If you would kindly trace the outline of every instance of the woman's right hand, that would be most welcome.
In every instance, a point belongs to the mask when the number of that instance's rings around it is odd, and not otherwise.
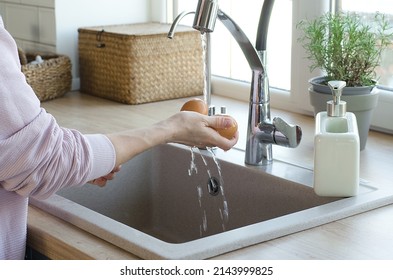
[[[217,131],[219,129],[231,128],[236,122],[232,117],[219,115],[213,116],[208,116],[193,112],[181,111],[163,122],[164,124],[168,122],[173,131],[172,138],[167,142],[174,142],[184,144],[189,146],[206,147],[218,147],[224,150],[230,150],[238,141],[239,134],[237,131],[232,139],[228,139],[220,135]]]
[[[194,112],[186,111],[182,111],[164,120],[147,127],[129,130],[107,135],[115,148],[116,156],[116,166],[123,164],[138,154],[143,152],[157,145],[171,142],[183,144],[190,146],[205,147],[218,147],[224,150],[229,150],[238,142],[238,133],[237,131],[232,139],[228,139],[220,135],[217,130],[233,126],[233,118],[226,116],[208,116]]]

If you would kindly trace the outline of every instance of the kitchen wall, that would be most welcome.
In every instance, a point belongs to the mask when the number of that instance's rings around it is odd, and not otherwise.
[[[142,0],[63,0],[61,1],[57,0],[55,10],[57,26],[56,25],[57,43],[57,52],[66,54],[70,56],[74,65],[73,70],[73,89],[79,89],[79,72],[77,47],[78,43],[78,36],[77,29],[80,27],[129,23],[145,22],[150,20],[150,13],[148,1]]]
[[[166,0],[52,0],[0,0],[0,13],[5,21],[6,27],[18,42],[22,45],[30,48],[34,47],[43,50],[53,50],[59,53],[68,55],[71,58],[73,66],[73,89],[79,89],[78,55],[77,51],[78,45],[78,28],[92,26],[142,22],[155,21],[163,21],[166,15],[156,11],[165,11]],[[47,37],[43,42],[41,37]]]

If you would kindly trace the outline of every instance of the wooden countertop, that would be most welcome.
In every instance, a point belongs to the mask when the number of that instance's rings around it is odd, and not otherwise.
[[[217,256],[215,259],[393,259],[393,204],[378,209],[301,232]],[[85,133],[106,133],[149,125],[177,112],[186,99],[181,99],[138,105],[126,105],[76,92],[71,92],[63,97],[41,104],[45,109],[55,116],[59,124],[65,127],[77,129]],[[52,259],[137,259],[136,256],[119,248],[35,207],[30,206],[28,221],[28,245]],[[370,131],[366,148],[361,154],[360,174],[362,178],[382,187],[393,187],[393,135]],[[304,132],[302,142],[296,150],[273,146],[274,157],[308,167],[313,167],[313,146],[314,118],[273,109],[272,115],[282,117],[289,122],[299,124]],[[239,124],[240,136],[238,147],[244,147],[245,141],[248,106],[246,103],[213,95],[213,103],[218,106],[225,105],[231,115],[235,116]]]

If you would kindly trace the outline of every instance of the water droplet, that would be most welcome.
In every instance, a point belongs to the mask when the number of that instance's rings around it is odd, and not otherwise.
[[[226,224],[228,222],[229,218],[229,211],[228,204],[226,200],[224,200],[223,203],[223,220]]]
[[[201,186],[197,186],[198,198],[199,202],[199,206],[202,207],[202,199],[203,191]]]
[[[193,148],[194,147],[190,147],[191,156],[190,169],[189,167],[188,172],[189,176],[192,176],[192,174],[194,171],[196,175],[198,173],[197,166],[195,163],[195,154]]]
[[[207,151],[211,154],[213,160],[217,168],[219,177],[219,184],[220,190],[222,197],[222,208],[218,207],[219,214],[222,221],[222,228],[224,232],[226,229],[226,224],[229,219],[229,212],[228,203],[224,191],[224,182],[221,170],[221,167],[218,160],[215,155],[213,149],[206,147]],[[190,167],[188,171],[190,177],[195,171],[195,175],[198,173],[197,166],[195,160],[195,151],[197,150],[206,168],[207,175],[212,178],[211,172],[209,168],[208,163],[205,157],[199,150],[197,147],[193,147],[190,149],[191,153],[191,160]],[[202,223],[199,228],[201,237],[203,236],[203,232],[206,232],[208,228],[208,225],[206,209],[203,208],[202,204],[203,188],[199,185],[195,188],[197,188],[198,200],[201,210],[203,209],[202,219]]]
[[[203,229],[206,233],[207,229],[207,224],[208,226],[207,221],[207,219],[206,210],[204,210],[204,214],[202,218],[203,220]]]

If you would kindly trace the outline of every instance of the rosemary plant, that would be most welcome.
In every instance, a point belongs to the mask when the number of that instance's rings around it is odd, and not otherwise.
[[[317,68],[324,70],[326,72],[327,80],[341,80],[346,81],[348,87],[365,86],[375,85],[376,79],[375,68],[380,65],[382,51],[393,43],[393,27],[385,15],[380,13],[375,14],[373,22],[367,23],[358,13],[339,13],[337,14],[327,13],[317,19],[300,21],[297,26],[304,34],[299,39],[306,51],[307,57],[312,63],[310,67],[311,71]]]

